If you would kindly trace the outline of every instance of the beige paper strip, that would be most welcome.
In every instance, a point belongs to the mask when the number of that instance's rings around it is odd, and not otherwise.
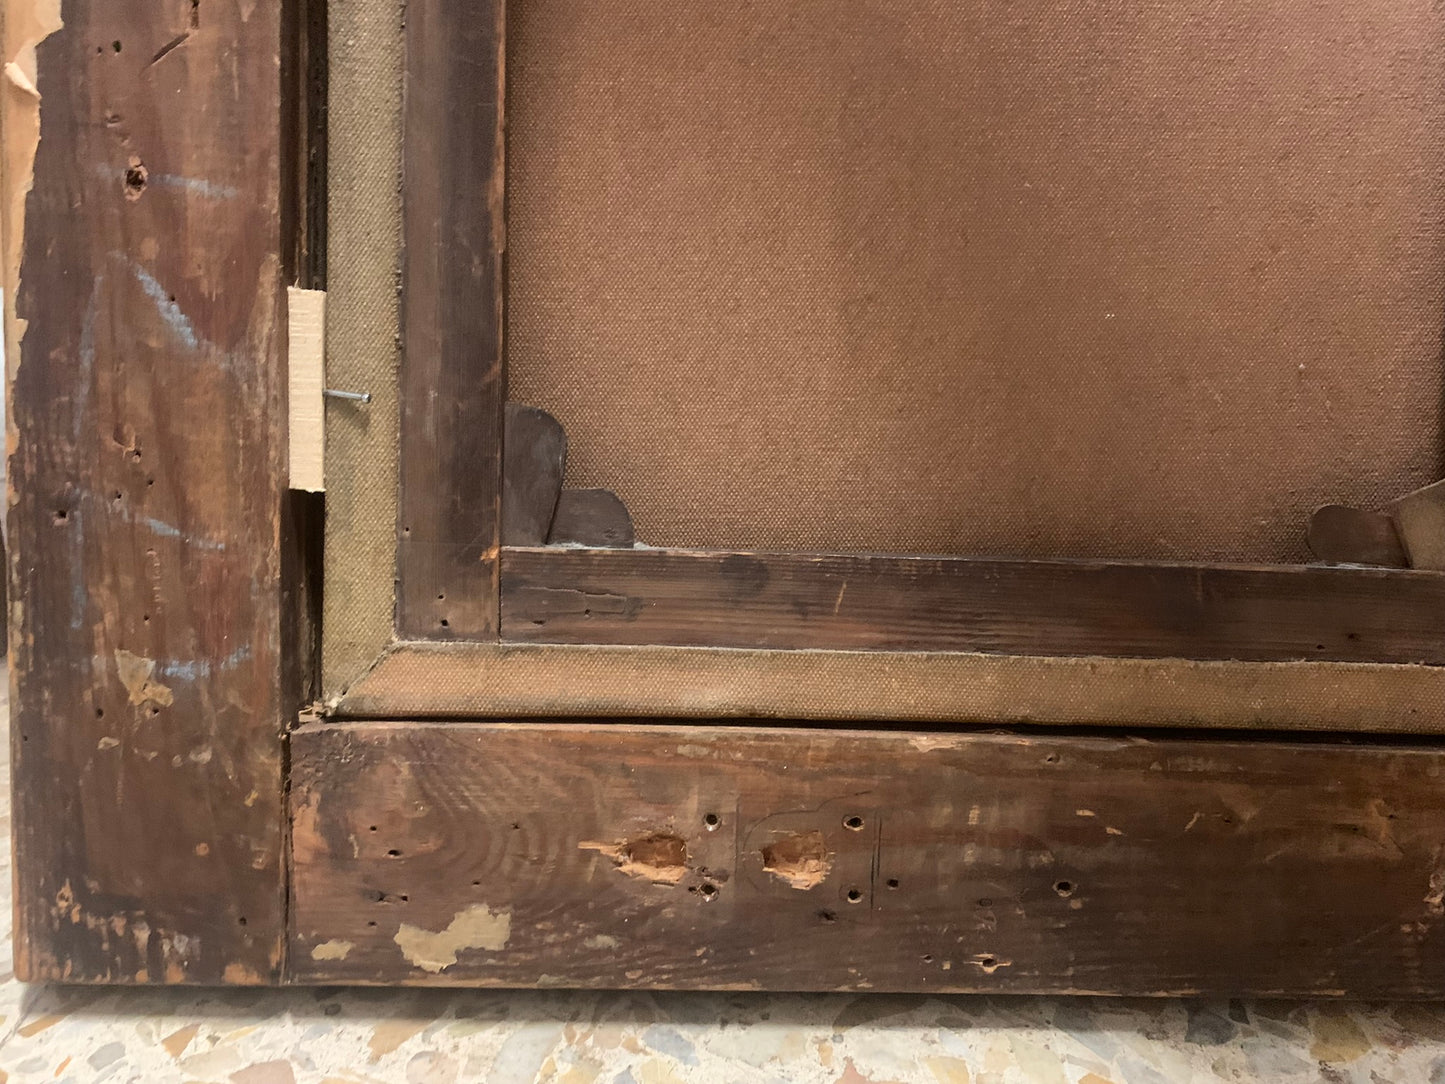
[[[314,492],[324,491],[324,386],[325,291],[288,287],[289,332],[288,375],[289,397],[289,484],[292,489]]]

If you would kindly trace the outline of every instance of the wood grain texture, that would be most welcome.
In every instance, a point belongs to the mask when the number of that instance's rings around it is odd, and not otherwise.
[[[11,388],[10,513],[17,974],[27,981],[249,983],[276,981],[283,953],[281,499],[286,476],[285,316],[279,219],[280,6],[156,4],[145,0],[66,0],[63,28],[39,45],[37,86],[44,103],[16,308],[26,325]]]
[[[505,246],[503,105],[505,1],[501,0],[419,0],[407,6],[403,178],[403,266],[401,404],[401,465],[397,623],[402,634],[420,639],[491,639],[498,633],[497,550],[499,542],[504,397],[503,334],[503,257]]]
[[[298,981],[614,987],[1400,996],[1437,996],[1445,990],[1441,841],[1445,826],[1440,750],[1325,745],[673,727],[368,723],[305,727],[293,736],[295,892],[292,977]]]
[[[762,648],[963,651],[1011,654],[1167,657],[1206,659],[1445,663],[1445,576],[1424,572],[1291,566],[1203,566],[1126,563],[725,553],[699,551],[505,550],[502,573],[503,638],[509,641]]]

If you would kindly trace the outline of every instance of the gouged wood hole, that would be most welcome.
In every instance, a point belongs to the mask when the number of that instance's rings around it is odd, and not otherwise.
[[[810,890],[816,888],[827,878],[832,868],[832,855],[828,850],[821,830],[814,829],[784,837],[764,847],[761,852],[764,870],[799,890]]]
[[[686,841],[679,836],[664,832],[656,832],[617,844],[594,841],[581,841],[578,845],[579,849],[595,851],[612,859],[619,871],[625,875],[659,885],[674,886],[680,883],[686,873],[689,855]]]

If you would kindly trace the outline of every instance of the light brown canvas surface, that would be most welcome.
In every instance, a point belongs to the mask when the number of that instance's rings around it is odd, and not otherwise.
[[[1248,4],[763,0],[525,0],[509,6],[509,395],[555,412],[571,435],[570,484],[612,487],[630,504],[641,540],[654,545],[1243,560],[1302,560],[1304,518],[1321,502],[1379,503],[1441,475],[1441,330],[1445,323],[1445,17],[1424,3],[1269,0]]]

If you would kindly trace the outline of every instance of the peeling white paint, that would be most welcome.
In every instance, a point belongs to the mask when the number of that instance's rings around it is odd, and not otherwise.
[[[312,948],[310,955],[313,960],[322,961],[335,961],[344,960],[354,947],[354,942],[340,939],[332,939],[318,944]]]
[[[406,923],[401,924],[394,939],[406,960],[414,966],[432,973],[438,973],[457,962],[459,952],[469,949],[497,951],[505,947],[511,936],[511,911],[494,911],[485,904],[475,904],[457,913],[445,930],[434,932]]]

